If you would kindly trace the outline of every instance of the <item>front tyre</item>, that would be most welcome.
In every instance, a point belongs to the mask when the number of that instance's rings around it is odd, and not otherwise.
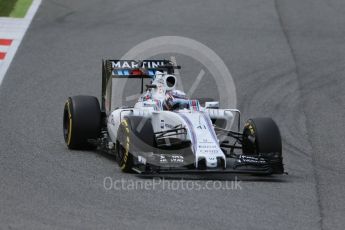
[[[284,173],[282,158],[282,142],[280,132],[278,127],[276,123],[270,118],[255,118],[247,121],[244,128],[243,133],[243,137],[242,148],[243,154],[248,155],[260,155],[270,162],[274,173]]]
[[[270,118],[255,118],[247,121],[244,128],[243,133],[243,153],[249,155],[256,155],[260,153],[264,154],[265,153],[270,153],[274,152],[277,153],[282,154],[282,144],[280,132],[278,127],[274,121]]]
[[[90,96],[81,96],[77,96],[69,97],[65,104],[64,108],[63,119],[63,131],[64,139],[66,144],[69,149],[87,149],[93,147],[87,140],[93,139],[97,139],[99,137],[101,126],[101,113],[99,103],[96,97]]]
[[[132,145],[131,141],[133,141],[131,137],[131,129],[129,120],[125,117],[120,124],[119,129],[118,127],[116,146],[116,156],[119,166],[123,172],[132,172],[132,168],[134,164],[133,161],[133,157],[130,151],[131,151],[131,147]]]

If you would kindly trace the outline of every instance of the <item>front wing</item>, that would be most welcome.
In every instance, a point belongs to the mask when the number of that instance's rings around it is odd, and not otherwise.
[[[201,169],[182,167],[162,167],[155,165],[150,165],[150,164],[134,167],[132,168],[134,172],[138,173],[142,175],[146,175],[185,174],[225,174],[229,173],[238,174],[264,175],[277,174],[285,174],[281,158],[276,158],[276,154],[271,154],[272,158],[264,158],[259,155],[252,156],[240,155],[235,158],[227,158],[227,168],[214,168]]]

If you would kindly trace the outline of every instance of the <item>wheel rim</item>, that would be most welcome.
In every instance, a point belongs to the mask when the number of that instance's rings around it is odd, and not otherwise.
[[[257,154],[256,139],[254,144],[253,142],[249,140],[250,138],[251,137],[255,139],[255,130],[253,127],[254,126],[251,126],[253,130],[254,131],[250,131],[250,128],[246,127],[243,133],[243,147],[244,153],[251,155],[252,154]]]

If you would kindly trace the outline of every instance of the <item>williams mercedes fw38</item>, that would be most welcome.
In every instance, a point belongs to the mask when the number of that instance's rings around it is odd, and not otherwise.
[[[240,129],[240,113],[237,109],[221,108],[218,101],[205,101],[202,106],[198,100],[189,99],[185,93],[176,88],[177,80],[174,74],[180,67],[167,60],[102,60],[102,98],[101,105],[96,97],[90,96],[77,96],[69,97],[65,103],[63,117],[63,133],[67,148],[80,150],[94,148],[114,155],[122,171],[127,172],[134,172],[142,174],[187,173],[236,173],[259,174],[267,175],[284,173],[281,138],[279,129],[274,121],[270,118],[252,118],[245,123],[242,133]],[[115,102],[120,100],[115,97],[116,83],[120,79],[141,79],[141,94],[134,106],[115,106]],[[147,83],[144,91],[144,78]]]

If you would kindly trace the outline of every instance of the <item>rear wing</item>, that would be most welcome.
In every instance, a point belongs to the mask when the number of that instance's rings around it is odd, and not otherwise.
[[[143,92],[144,79],[154,79],[156,71],[163,72],[167,74],[174,74],[175,69],[180,69],[181,67],[176,65],[169,60],[102,60],[102,96],[101,109],[108,115],[112,110],[112,84],[113,79],[123,79],[130,78],[141,79],[141,92]]]

